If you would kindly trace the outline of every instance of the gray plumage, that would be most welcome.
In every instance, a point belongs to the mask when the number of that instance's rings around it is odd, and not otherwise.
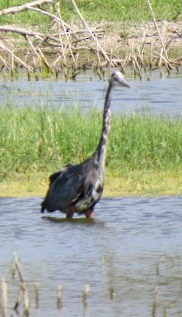
[[[101,136],[97,147],[92,156],[81,163],[76,165],[68,164],[61,170],[53,174],[48,178],[50,182],[48,191],[42,204],[41,212],[47,211],[50,212],[58,210],[66,214],[67,218],[73,218],[74,213],[83,214],[89,218],[93,216],[94,207],[101,197],[104,185],[104,175],[107,143],[110,125],[110,105],[111,101],[110,97],[112,89],[117,85],[125,87],[130,87],[120,72],[115,71],[111,76],[107,90],[106,95],[103,114],[103,124]]]

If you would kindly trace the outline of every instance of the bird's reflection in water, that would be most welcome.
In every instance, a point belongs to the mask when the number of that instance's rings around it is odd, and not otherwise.
[[[97,219],[91,218],[73,218],[53,217],[55,216],[42,216],[41,218],[45,220],[47,220],[54,223],[63,223],[74,224],[87,225],[91,225],[104,226],[105,222]]]

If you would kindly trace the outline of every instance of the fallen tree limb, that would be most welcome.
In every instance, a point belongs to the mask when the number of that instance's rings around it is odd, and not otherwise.
[[[11,59],[14,59],[19,63],[24,66],[27,70],[31,71],[34,69],[26,63],[14,54],[13,51],[12,51],[6,46],[1,42],[0,43],[0,48],[1,48],[6,52],[13,58]]]
[[[14,14],[21,11],[28,10],[30,7],[39,6],[46,3],[51,3],[54,1],[52,0],[40,0],[32,2],[28,3],[25,3],[25,4],[13,7],[1,10],[0,11],[0,16],[2,16],[10,14]]]
[[[162,48],[165,54],[166,58],[165,60],[167,64],[168,63],[170,68],[172,69],[172,66],[169,61],[167,52],[166,51],[164,43],[159,30],[156,19],[155,18],[154,12],[153,11],[152,6],[150,2],[150,0],[147,0],[147,4],[151,13],[153,20],[155,26],[160,40],[162,47]]]
[[[96,42],[97,46],[100,50],[100,51],[104,57],[106,61],[110,64],[111,62],[110,58],[108,57],[106,53],[101,46],[95,35],[94,35],[90,29],[89,25],[87,23],[80,12],[74,0],[70,0],[76,12],[80,18],[82,22],[86,28],[90,35],[92,39]]]
[[[39,38],[45,37],[44,36],[42,33],[40,33],[33,31],[17,27],[13,27],[8,25],[7,27],[6,25],[2,26],[0,24],[0,31],[9,32],[15,33],[25,36],[25,35],[32,36]]]
[[[55,15],[52,14],[44,10],[42,10],[39,8],[35,8],[28,5],[27,4],[27,9],[32,10],[39,13],[47,16],[59,23],[63,23],[59,20],[61,19]],[[66,23],[64,21],[64,26],[68,29],[70,29],[70,26]]]

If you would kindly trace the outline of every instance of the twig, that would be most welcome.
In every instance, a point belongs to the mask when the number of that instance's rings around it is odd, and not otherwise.
[[[57,307],[59,310],[62,306],[62,297],[63,289],[64,289],[63,285],[59,285],[57,291]]]
[[[3,316],[6,316],[7,306],[8,301],[8,297],[7,292],[8,294],[8,288],[6,280],[3,277],[1,284],[1,300],[2,312]]]
[[[29,6],[26,7],[30,10],[31,10],[35,11],[44,15],[46,15],[57,22],[61,24],[62,24],[62,21],[60,21],[60,18],[55,15],[52,14],[46,11],[39,8],[36,8]],[[64,26],[68,29],[70,30],[71,29],[69,25],[63,21]]]
[[[23,277],[23,275],[21,271],[19,260],[17,255],[15,252],[14,259],[15,263],[15,267],[17,271],[19,277],[20,283],[20,290],[21,290],[23,294],[24,306],[24,312],[25,316],[27,316],[29,315],[30,303],[28,292],[25,281]],[[17,300],[16,304],[16,308],[17,308],[19,304],[19,300]]]
[[[80,18],[82,22],[88,31],[92,38],[96,43],[98,48],[99,48],[102,54],[108,63],[111,63],[111,61],[109,57],[108,57],[106,53],[101,46],[99,42],[92,32],[89,26],[83,17],[78,8],[74,0],[70,0],[76,12]]]
[[[24,36],[25,35],[33,36],[37,38],[37,39],[41,39],[44,35],[41,33],[36,32],[29,30],[17,27],[13,27],[8,25],[3,25],[5,26],[0,25],[0,31],[9,32],[16,33]]]
[[[156,20],[154,14],[151,4],[149,0],[145,0],[147,1],[147,4],[151,13],[154,23],[155,26],[160,40],[161,42],[162,47],[166,57],[167,61],[169,64],[172,69],[172,65],[171,67],[170,63],[168,59],[168,56],[166,51],[165,46],[160,33]]]
[[[33,70],[31,66],[30,66],[24,62],[14,54],[13,55],[15,60],[16,58],[16,61],[23,65],[27,70],[28,68],[30,72],[31,71]],[[12,56],[12,51],[0,41],[0,47],[5,51],[11,56]]]
[[[29,9],[31,7],[35,6],[39,6],[46,3],[51,3],[54,1],[50,0],[37,0],[39,1],[29,2],[31,3],[26,3],[22,5],[17,6],[5,9],[0,11],[0,16],[3,16],[9,14],[15,14],[15,13]]]
[[[11,66],[9,65],[7,61],[6,62],[0,54],[0,59],[4,65],[5,66],[6,66],[9,71],[11,70]],[[2,68],[1,69],[2,71]]]
[[[59,16],[60,21],[62,25],[62,27],[64,31],[68,47],[73,61],[75,67],[76,69],[76,63],[72,49],[71,44],[69,38],[69,34],[66,29],[64,23],[63,19],[62,18],[60,13],[60,9],[59,2],[57,2],[56,6],[57,12]],[[63,46],[62,49],[63,50],[64,50]],[[64,56],[64,53],[63,54]]]

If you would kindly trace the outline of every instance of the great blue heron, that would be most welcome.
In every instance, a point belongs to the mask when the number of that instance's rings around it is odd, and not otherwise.
[[[104,175],[106,155],[108,137],[110,126],[110,117],[111,91],[116,86],[131,87],[125,80],[123,76],[118,70],[112,73],[107,90],[105,100],[103,114],[103,126],[98,146],[92,156],[81,163],[76,165],[68,164],[61,170],[53,174],[49,178],[49,187],[41,208],[42,213],[46,210],[52,212],[58,210],[66,214],[66,218],[73,218],[74,213],[83,214],[88,218],[92,218],[95,205],[100,199],[103,191],[104,181]]]

